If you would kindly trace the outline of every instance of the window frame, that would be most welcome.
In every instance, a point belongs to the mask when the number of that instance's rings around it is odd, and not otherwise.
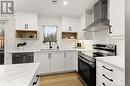
[[[45,28],[46,26],[51,27],[56,27],[56,41],[55,42],[53,41],[52,43],[57,43],[58,39],[57,35],[58,37],[58,33],[57,29],[58,31],[58,26],[50,25],[43,25],[43,30],[42,31],[43,37],[42,35],[43,39],[43,43],[49,43],[46,41],[44,41],[45,37],[44,32],[45,34]]]

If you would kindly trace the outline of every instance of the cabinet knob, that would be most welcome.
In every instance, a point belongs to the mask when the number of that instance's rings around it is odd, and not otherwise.
[[[104,86],[106,86],[106,84],[104,83],[101,84]]]

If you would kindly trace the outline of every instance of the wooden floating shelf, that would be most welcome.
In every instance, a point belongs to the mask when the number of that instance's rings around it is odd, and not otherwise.
[[[77,39],[78,37],[78,33],[76,32],[62,32],[62,39]]]
[[[36,39],[38,34],[38,31],[34,30],[35,31],[31,30],[16,30],[16,38],[20,38],[29,39]]]

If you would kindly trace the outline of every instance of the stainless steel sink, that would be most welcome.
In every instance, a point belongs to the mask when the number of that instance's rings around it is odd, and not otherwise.
[[[41,49],[37,51],[44,51],[42,52],[47,51],[56,51],[56,49]]]

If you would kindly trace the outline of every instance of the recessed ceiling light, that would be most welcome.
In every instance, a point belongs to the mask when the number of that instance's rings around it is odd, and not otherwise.
[[[64,0],[63,5],[68,5],[68,3],[69,2],[65,1]]]

